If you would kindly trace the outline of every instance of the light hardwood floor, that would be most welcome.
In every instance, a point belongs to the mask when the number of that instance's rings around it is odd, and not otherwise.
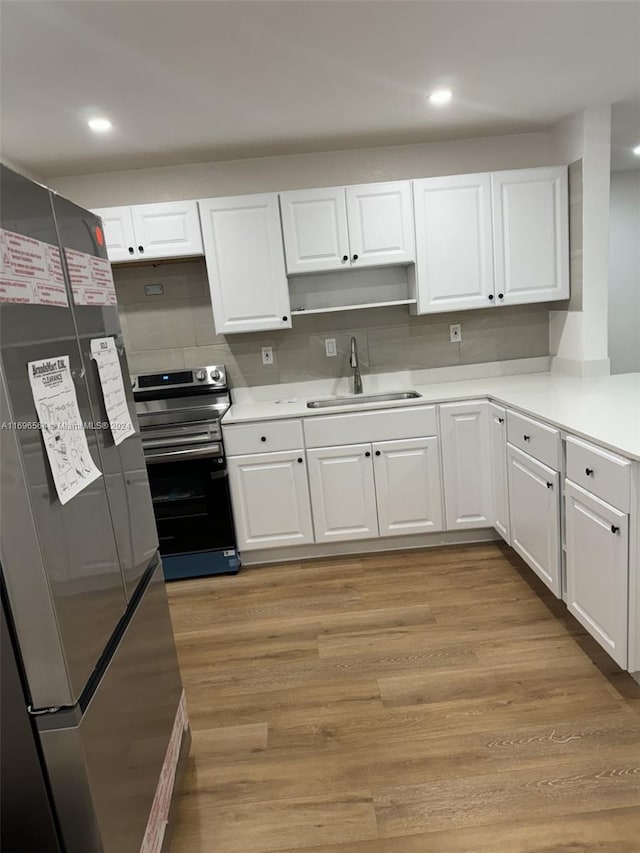
[[[236,577],[190,581],[167,586],[192,727],[193,743],[184,796],[179,805],[171,853],[488,853],[521,853],[592,850],[631,853],[640,852],[640,687],[606,657],[523,563],[507,547],[493,544],[245,569]]]

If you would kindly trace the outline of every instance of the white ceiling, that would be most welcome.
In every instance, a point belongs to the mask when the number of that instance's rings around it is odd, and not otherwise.
[[[630,99],[640,95],[640,2],[582,2],[578,0],[545,2],[464,0],[440,2],[295,0],[291,2],[200,2],[168,0],[2,2],[2,155],[44,177],[138,167],[327,149],[458,138],[539,129],[589,104]],[[425,103],[425,93],[443,83],[454,89],[454,103],[438,110]],[[109,136],[92,136],[83,121],[92,112],[108,115],[116,125]]]

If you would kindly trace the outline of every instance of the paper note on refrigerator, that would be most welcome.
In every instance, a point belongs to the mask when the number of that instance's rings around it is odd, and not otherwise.
[[[117,446],[135,431],[128,407],[121,369],[115,342],[112,337],[91,339],[91,356],[96,361],[107,415],[114,442]]]
[[[91,483],[102,476],[91,457],[79,409],[68,356],[28,362],[29,381],[56,490],[61,503],[65,504]]]

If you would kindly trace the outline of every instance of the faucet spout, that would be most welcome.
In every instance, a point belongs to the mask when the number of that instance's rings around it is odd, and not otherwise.
[[[351,341],[350,364],[351,368],[354,370],[353,383],[353,394],[359,394],[363,393],[363,385],[360,371],[357,348],[357,342],[355,336],[352,336]]]

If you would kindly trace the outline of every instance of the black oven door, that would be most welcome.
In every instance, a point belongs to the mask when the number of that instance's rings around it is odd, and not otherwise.
[[[206,448],[191,447],[179,450],[167,448],[145,454],[161,552],[165,556],[235,548],[235,536],[232,517],[227,472],[224,457]]]

